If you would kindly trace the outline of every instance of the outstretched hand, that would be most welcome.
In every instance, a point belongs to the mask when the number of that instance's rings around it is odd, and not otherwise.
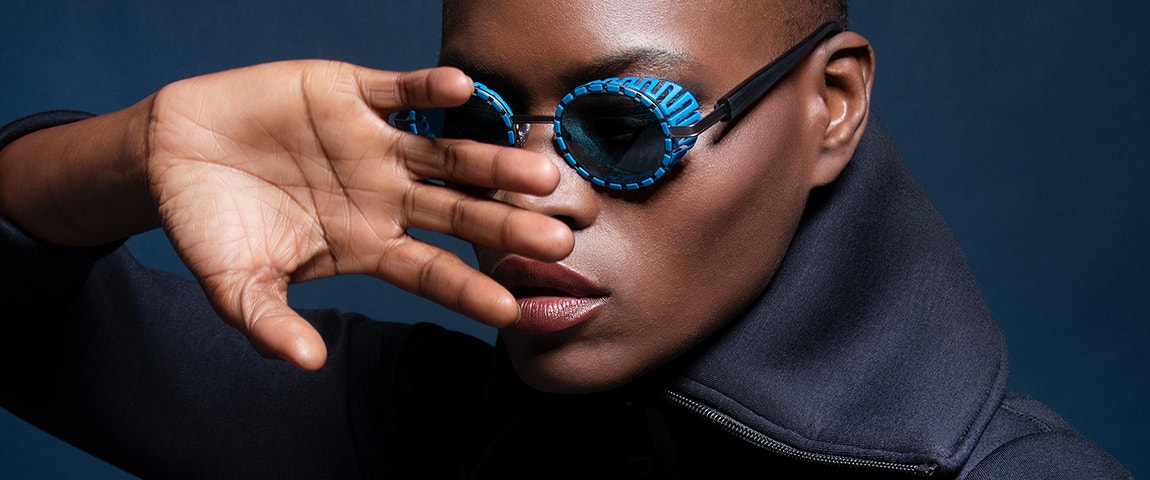
[[[546,195],[558,185],[559,171],[547,158],[522,150],[462,141],[423,138],[391,128],[383,119],[392,111],[461,105],[471,94],[471,80],[456,69],[442,68],[400,73],[376,71],[337,62],[299,61],[268,64],[188,79],[163,88],[153,98],[148,129],[146,173],[163,228],[221,317],[246,334],[261,354],[282,358],[301,368],[313,370],[323,366],[327,351],[318,333],[286,304],[288,283],[352,272],[372,275],[489,325],[500,327],[515,323],[519,309],[511,293],[446,250],[415,240],[406,231],[412,227],[438,231],[476,243],[545,260],[559,260],[573,249],[573,235],[563,222],[444,185],[456,185]]]

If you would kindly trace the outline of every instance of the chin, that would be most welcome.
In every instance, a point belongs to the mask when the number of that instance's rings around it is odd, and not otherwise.
[[[626,384],[626,381],[618,379],[609,379],[569,372],[561,372],[539,371],[535,369],[527,368],[523,369],[517,368],[516,372],[523,381],[531,387],[542,392],[560,394],[591,394],[611,390]]]
[[[555,350],[529,355],[520,354],[514,347],[508,346],[511,362],[518,376],[529,386],[543,392],[563,394],[587,394],[607,391],[623,386],[641,376],[643,369],[635,368],[632,362],[620,361],[628,356],[618,357],[597,352],[578,351],[572,352],[562,348]]]

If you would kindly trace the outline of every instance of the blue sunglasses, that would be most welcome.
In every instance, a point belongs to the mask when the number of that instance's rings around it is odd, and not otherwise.
[[[393,114],[389,120],[394,127],[420,135],[472,140],[506,146],[522,146],[532,124],[553,124],[557,146],[566,162],[594,185],[615,190],[633,190],[653,185],[694,145],[697,137],[713,125],[736,118],[766,94],[823,40],[844,30],[838,23],[826,24],[775,60],[745,80],[717,101],[712,112],[702,117],[696,97],[680,85],[668,80],[632,77],[597,80],[581,85],[562,98],[553,116],[535,115],[516,115],[498,93],[477,81],[471,98],[463,105],[432,114],[414,111]]]

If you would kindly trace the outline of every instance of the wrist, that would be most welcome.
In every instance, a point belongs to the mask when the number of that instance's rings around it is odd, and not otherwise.
[[[13,141],[0,152],[0,214],[30,234],[47,242],[69,246],[90,246],[110,242],[154,227],[157,223],[145,173],[147,125],[150,98],[127,109],[101,116],[32,131]]]

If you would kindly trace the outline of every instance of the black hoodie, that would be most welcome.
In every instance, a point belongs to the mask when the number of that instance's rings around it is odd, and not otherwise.
[[[646,378],[620,390],[593,395],[563,396],[534,392],[516,378],[502,349],[434,326],[384,323],[331,311],[304,312],[329,343],[329,363],[312,375],[255,356],[242,337],[219,321],[193,282],[143,268],[119,245],[80,250],[43,246],[7,223],[0,225],[0,405],[46,430],[133,473],[148,478],[692,478],[827,476],[859,478],[1131,478],[1128,472],[1045,407],[1025,397],[1006,394],[1007,358],[1004,342],[951,235],[900,159],[877,119],[872,118],[856,155],[836,182],[813,193],[798,232],[771,284],[752,306],[709,340]],[[50,112],[19,121],[0,130],[0,148],[30,131],[87,117],[75,112]]]

